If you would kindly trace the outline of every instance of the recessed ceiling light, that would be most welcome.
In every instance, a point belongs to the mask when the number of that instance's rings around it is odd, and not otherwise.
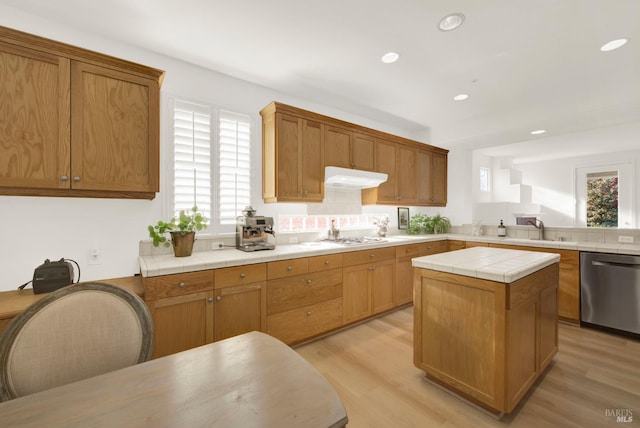
[[[465,100],[470,96],[467,94],[459,94],[453,97],[453,99],[457,101]]]
[[[387,64],[396,62],[399,58],[399,54],[395,52],[387,52],[381,57],[381,61],[384,63],[388,63]]]
[[[446,16],[439,21],[438,28],[442,31],[450,31],[455,29],[462,25],[465,19],[464,15],[460,13],[454,13]]]
[[[621,47],[627,43],[628,39],[624,38],[620,39],[613,40],[603,45],[600,49],[601,51],[605,52],[609,51],[614,50]]]
[[[541,129],[532,131],[531,132],[532,135],[538,135],[543,134],[547,131],[543,129]]]

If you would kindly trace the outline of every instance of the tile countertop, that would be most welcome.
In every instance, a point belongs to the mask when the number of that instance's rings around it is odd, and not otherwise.
[[[140,256],[139,263],[142,276],[147,277],[251,264],[288,259],[299,258],[334,253],[338,253],[433,241],[448,240],[457,240],[537,247],[572,250],[640,255],[640,245],[628,244],[612,244],[585,242],[555,241],[542,241],[526,239],[500,238],[485,236],[475,236],[459,234],[440,234],[438,235],[398,235],[388,236],[386,241],[348,246],[338,245],[321,241],[279,246],[272,250],[245,252],[234,249],[224,249],[200,252],[195,252],[191,257],[176,258],[172,254]]]
[[[543,268],[560,261],[560,254],[536,252],[487,247],[475,247],[411,259],[413,267],[433,270],[483,279],[505,283],[512,283]]]

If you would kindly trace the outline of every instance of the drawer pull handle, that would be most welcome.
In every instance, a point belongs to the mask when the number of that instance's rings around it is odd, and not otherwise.
[[[221,296],[217,296],[216,299],[217,301],[221,301],[222,296],[221,298]]]
[[[73,179],[74,182],[79,182],[81,180],[79,176],[74,176]]]
[[[375,254],[370,254],[370,258],[374,258],[375,256]]]
[[[311,284],[312,282],[311,278],[310,280],[309,278],[306,282],[308,283],[306,284]]]
[[[288,271],[292,271],[293,267],[292,269],[292,266],[288,266],[287,269]]]
[[[181,282],[177,285],[181,288],[184,288],[185,287],[185,283],[183,282]]]
[[[68,176],[64,175],[63,174],[60,178],[61,182],[62,180],[63,182],[68,180]]]
[[[214,300],[212,298],[208,298],[208,302],[210,303]]]
[[[412,251],[410,250],[412,249],[407,248],[406,251],[407,253]]]
[[[246,274],[245,273],[241,273],[240,276],[240,278],[245,278],[246,276]]]
[[[328,260],[324,262],[325,265],[329,265],[330,263]]]
[[[310,312],[309,310],[307,313],[307,316],[311,316],[312,314],[311,310]]]

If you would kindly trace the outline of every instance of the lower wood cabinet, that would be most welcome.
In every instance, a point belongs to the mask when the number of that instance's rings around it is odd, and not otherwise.
[[[145,300],[154,322],[154,345],[152,358],[156,358],[213,342],[214,338],[214,279],[212,271],[199,271],[180,274],[143,278],[143,283],[145,291]]]
[[[294,344],[334,329],[339,328],[342,324],[342,297],[306,306],[268,316],[268,333],[288,344]]]
[[[395,270],[396,266],[395,257],[396,248],[390,247],[389,248],[359,251],[344,254],[344,265],[350,265],[343,269],[343,323],[348,324],[396,307],[395,288]],[[369,259],[369,263],[361,263]]]
[[[266,332],[266,282],[262,282],[243,285],[239,285],[215,290],[215,327],[214,340],[216,341],[253,331],[257,331]]]
[[[165,298],[147,302],[154,324],[154,344],[152,358],[157,358],[213,342],[214,338],[214,294],[212,289],[211,291],[193,293],[180,296]]]

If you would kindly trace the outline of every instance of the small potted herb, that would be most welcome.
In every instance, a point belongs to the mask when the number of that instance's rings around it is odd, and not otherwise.
[[[149,236],[153,239],[153,245],[157,247],[162,243],[165,246],[173,245],[174,253],[176,257],[184,257],[192,255],[193,246],[196,231],[201,231],[207,227],[207,219],[198,209],[196,205],[189,211],[181,210],[178,216],[174,217],[167,222],[160,221],[155,225],[148,225]],[[171,241],[168,240],[166,235],[167,231],[171,236]]]

